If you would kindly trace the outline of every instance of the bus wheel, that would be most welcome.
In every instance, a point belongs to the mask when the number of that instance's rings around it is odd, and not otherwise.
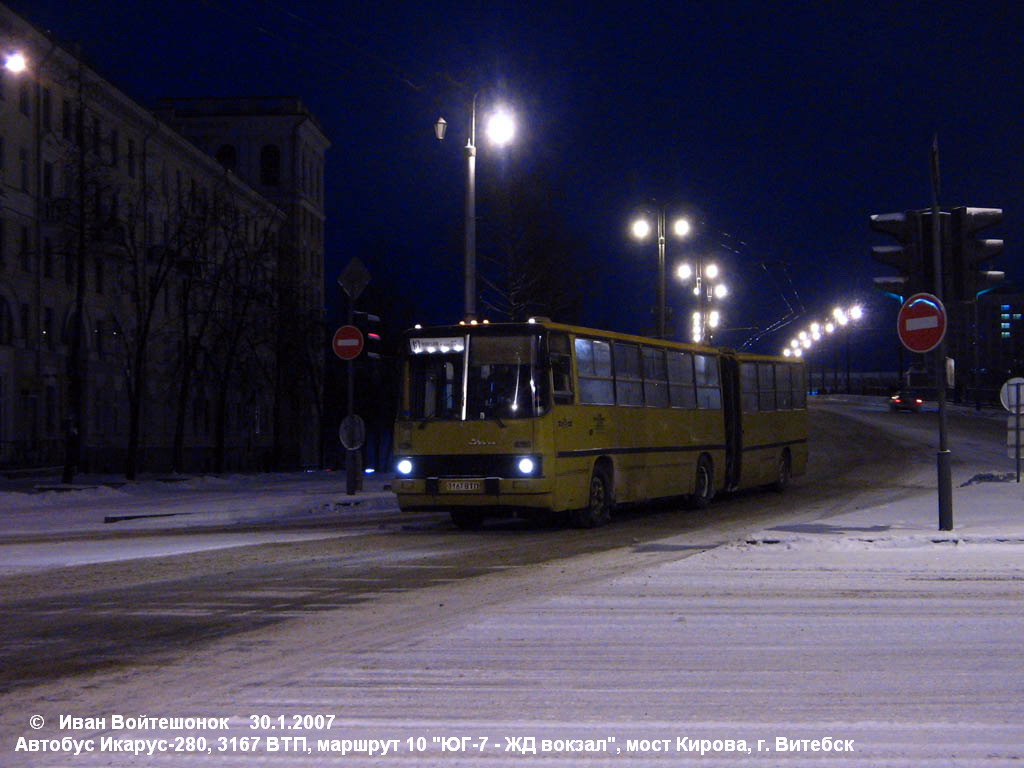
[[[604,470],[595,467],[590,484],[588,506],[575,512],[573,521],[577,528],[593,528],[602,526],[610,522],[611,517],[612,503],[609,480]]]
[[[707,509],[715,495],[713,466],[709,456],[702,455],[697,463],[694,493],[692,497],[692,505],[698,509]]]
[[[453,522],[458,528],[465,530],[474,530],[479,529],[482,525],[483,519],[483,515],[476,511],[468,510],[453,510],[449,513]]]
[[[791,460],[788,450],[782,453],[778,462],[776,479],[772,486],[777,491],[783,491],[789,486],[791,478]]]

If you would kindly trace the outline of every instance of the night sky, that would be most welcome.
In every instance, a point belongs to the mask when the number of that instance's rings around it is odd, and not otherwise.
[[[1005,238],[1007,249],[994,266],[1019,284],[1024,168],[1023,17],[1013,3],[603,3],[335,3],[223,0],[125,3],[120,0],[38,0],[10,4],[62,41],[80,41],[87,61],[145,106],[164,96],[299,96],[317,116],[332,142],[327,164],[328,303],[337,304],[335,276],[352,255],[369,264],[375,283],[412,302],[423,322],[448,322],[461,317],[464,157],[471,93],[485,86],[481,109],[498,93],[518,111],[519,131],[514,146],[495,151],[478,140],[478,214],[487,218],[490,189],[513,175],[532,172],[550,187],[553,214],[586,255],[591,281],[583,317],[591,324],[632,332],[650,327],[655,294],[656,246],[634,244],[627,231],[636,207],[652,199],[693,219],[697,235],[683,245],[669,244],[669,264],[694,251],[721,259],[733,292],[725,308],[727,326],[765,328],[795,310],[796,323],[755,343],[755,349],[778,352],[798,326],[823,315],[836,302],[862,301],[870,314],[855,342],[855,368],[879,365],[895,349],[894,302],[874,292],[870,278],[890,272],[870,259],[870,245],[887,243],[867,227],[868,215],[930,206],[929,149],[937,132],[941,159],[941,204],[1003,207],[1007,221],[985,235]],[[687,293],[671,284],[668,297],[684,326]],[[431,125],[442,114],[450,124],[448,140],[437,143]],[[736,330],[719,341],[740,346],[753,332]]]

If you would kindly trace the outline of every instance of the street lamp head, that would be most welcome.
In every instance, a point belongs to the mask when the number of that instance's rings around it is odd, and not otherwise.
[[[631,230],[633,237],[639,240],[645,240],[651,231],[651,226],[649,220],[642,218],[638,218],[632,223]]]
[[[684,218],[678,218],[673,225],[673,231],[676,236],[681,237],[685,237],[691,232],[691,226],[688,220]]]
[[[711,280],[715,279],[719,275],[719,270],[717,265],[712,263],[713,264],[708,264],[705,268],[705,277]]]
[[[728,295],[728,291],[727,287],[724,283],[720,283],[715,286],[714,291],[714,296],[719,299],[723,299]]]
[[[447,122],[443,117],[439,117],[434,126],[435,137],[440,141],[443,141],[445,137],[447,129]]]
[[[863,316],[863,308],[859,305],[855,305],[850,308],[848,313],[850,318],[855,321],[860,320]]]
[[[4,62],[4,66],[9,72],[18,73],[24,72],[27,68],[27,58],[20,52],[14,52],[6,56]]]
[[[511,142],[515,134],[515,122],[510,112],[504,109],[500,109],[491,115],[488,121],[486,133],[490,142],[498,146],[503,146]]]
[[[680,280],[685,281],[689,281],[692,276],[692,269],[689,264],[685,263],[681,263],[677,268],[677,275]]]

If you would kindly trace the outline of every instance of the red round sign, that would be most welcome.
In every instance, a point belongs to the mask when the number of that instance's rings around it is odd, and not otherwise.
[[[936,296],[926,293],[919,293],[911,296],[905,301],[898,314],[897,327],[899,337],[904,346],[912,352],[925,353],[935,349],[941,342],[947,329],[947,318],[945,309],[942,303]]]
[[[364,341],[363,334],[356,326],[346,325],[339,328],[334,334],[332,344],[332,348],[335,354],[343,360],[349,360],[353,359],[359,355],[363,349]]]

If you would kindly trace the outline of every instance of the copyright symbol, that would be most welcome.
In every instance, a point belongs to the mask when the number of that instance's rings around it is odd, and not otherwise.
[[[45,720],[43,716],[39,715],[32,715],[29,719],[29,723],[30,727],[34,730],[39,730],[43,728],[45,724]]]

